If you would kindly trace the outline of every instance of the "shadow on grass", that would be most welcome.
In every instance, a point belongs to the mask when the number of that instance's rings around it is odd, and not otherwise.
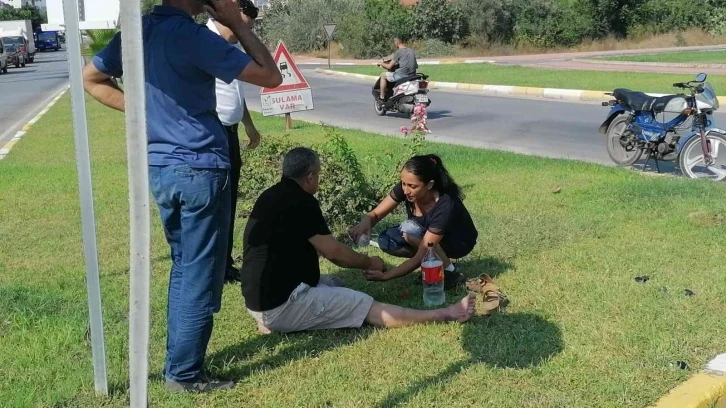
[[[479,258],[466,258],[460,261],[456,264],[457,270],[467,276],[467,278],[475,278],[482,274],[486,274],[493,278],[494,278],[503,273],[514,270],[514,266],[507,262],[494,257],[486,256]]]
[[[207,357],[208,365],[214,368],[214,374],[220,377],[239,381],[243,380],[251,374],[261,370],[272,370],[298,360],[312,358],[337,348],[349,345],[366,338],[373,332],[373,328],[366,327],[358,329],[312,331],[289,334],[285,335],[281,334],[258,335],[248,340],[229,347]],[[266,355],[262,359],[249,361],[257,355]]]
[[[439,373],[414,383],[403,391],[390,394],[376,406],[380,407],[394,407],[407,403],[428,388],[452,381],[460,372],[478,364],[484,364],[493,368],[522,369],[538,366],[563,350],[562,334],[559,327],[537,315],[529,313],[498,314],[489,318],[479,318],[465,325],[462,334],[462,345],[469,355],[468,359],[451,364]]]

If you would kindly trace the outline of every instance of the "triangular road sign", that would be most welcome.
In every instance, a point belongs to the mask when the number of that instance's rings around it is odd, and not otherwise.
[[[274,59],[283,77],[283,82],[279,87],[272,89],[268,88],[264,88],[261,90],[261,94],[268,94],[294,90],[309,89],[310,87],[307,81],[303,76],[296,65],[292,57],[288,51],[284,43],[280,42],[276,48]]]
[[[335,32],[337,25],[338,24],[332,23],[328,24],[325,24],[324,26],[327,36],[328,40],[332,39],[333,36]]]

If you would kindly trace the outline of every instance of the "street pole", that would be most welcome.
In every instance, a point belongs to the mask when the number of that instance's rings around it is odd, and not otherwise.
[[[84,259],[85,259],[87,294],[88,300],[92,355],[94,376],[94,385],[96,393],[102,395],[108,395],[107,374],[105,355],[105,347],[98,258],[94,207],[87,119],[82,73],[83,61],[80,50],[81,45],[78,0],[64,0],[63,6],[69,66],[70,90],[73,115],[74,133],[81,213]]]
[[[130,214],[130,276],[129,315],[129,354],[130,404],[131,408],[145,408],[148,404],[148,364],[150,321],[150,223],[146,112],[144,63],[140,0],[121,1],[122,41],[123,47],[122,60],[125,76],[124,84]]]

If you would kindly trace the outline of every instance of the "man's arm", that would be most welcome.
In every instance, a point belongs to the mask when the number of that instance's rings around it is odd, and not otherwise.
[[[389,70],[395,67],[396,63],[395,61],[392,61],[388,63],[383,62],[379,64],[379,66],[385,69]]]
[[[354,268],[368,270],[376,270],[381,271],[385,270],[385,265],[381,258],[377,257],[370,257],[356,252],[347,246],[337,241],[330,235],[315,235],[308,240],[321,255],[336,265],[343,268]]]
[[[84,68],[82,72],[84,89],[95,99],[105,105],[112,108],[123,112],[125,109],[125,97],[123,91],[111,80],[111,76],[105,74],[101,72],[94,66],[93,62],[89,62]]]
[[[277,88],[282,82],[282,77],[270,52],[250,28],[250,22],[243,19],[236,0],[214,0],[214,9],[205,5],[206,11],[216,20],[231,30],[252,60],[242,71],[237,78],[245,82],[268,88]]]
[[[242,122],[245,128],[246,133],[249,139],[248,148],[251,149],[255,149],[259,145],[261,137],[253,122],[253,121],[247,107],[246,101],[243,100],[243,118]]]

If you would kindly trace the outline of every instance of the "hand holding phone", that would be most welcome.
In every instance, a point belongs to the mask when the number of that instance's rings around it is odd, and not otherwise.
[[[240,25],[246,28],[250,28],[250,24],[243,19],[240,10],[237,0],[197,0],[204,3],[206,11],[217,21],[228,28],[232,28]]]

